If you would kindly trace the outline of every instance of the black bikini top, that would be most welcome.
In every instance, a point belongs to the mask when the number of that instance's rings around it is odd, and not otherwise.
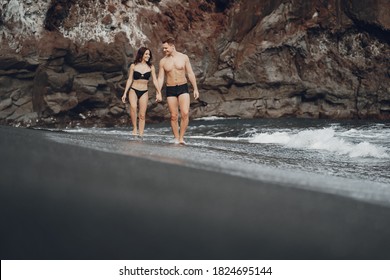
[[[151,71],[143,73],[137,72],[139,71],[134,71],[133,75],[133,79],[136,80],[142,79],[145,80],[149,80],[149,79],[151,75]]]

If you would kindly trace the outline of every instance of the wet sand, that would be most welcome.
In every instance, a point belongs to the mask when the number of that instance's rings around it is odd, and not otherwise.
[[[390,259],[390,208],[332,195],[261,182],[229,175],[100,151],[50,141],[44,135],[49,132],[0,126],[0,225],[1,259],[224,259]]]

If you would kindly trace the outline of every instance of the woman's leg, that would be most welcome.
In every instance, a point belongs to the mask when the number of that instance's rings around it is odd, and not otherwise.
[[[145,123],[146,112],[147,108],[148,100],[148,92],[146,92],[140,97],[139,102],[139,115],[138,113],[139,121],[139,135],[142,137],[144,133]]]
[[[135,90],[130,89],[129,94],[130,111],[130,115],[133,128],[132,134],[136,136],[138,132],[137,127],[137,97],[134,91]]]

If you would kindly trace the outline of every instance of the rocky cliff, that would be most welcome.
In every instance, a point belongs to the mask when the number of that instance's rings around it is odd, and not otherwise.
[[[129,123],[128,109],[120,100],[127,77],[127,70],[135,51],[144,44],[152,49],[156,68],[161,57],[161,39],[169,34],[177,39],[177,49],[189,55],[198,81],[202,100],[209,104],[204,107],[192,101],[191,116],[236,116],[244,118],[292,116],[314,118],[363,118],[390,119],[390,0],[316,0],[280,0],[270,1],[232,0],[228,1],[216,0],[133,0],[129,1],[109,0],[0,0],[0,123],[29,126],[120,125]],[[154,104],[154,89],[150,87],[149,121],[159,121],[169,117],[166,103]]]

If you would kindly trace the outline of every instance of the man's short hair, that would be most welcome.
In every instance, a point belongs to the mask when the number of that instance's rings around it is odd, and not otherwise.
[[[162,41],[163,44],[166,43],[170,45],[175,45],[175,39],[173,37],[169,37]]]

